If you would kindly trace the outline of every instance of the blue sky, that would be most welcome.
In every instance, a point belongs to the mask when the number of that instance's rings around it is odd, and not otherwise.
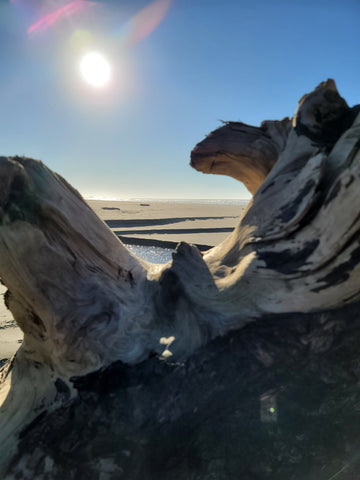
[[[249,194],[243,185],[231,178],[200,174],[189,166],[190,151],[206,134],[220,126],[220,120],[237,120],[256,125],[267,119],[278,119],[293,115],[301,96],[329,77],[334,78],[341,94],[351,106],[360,102],[358,80],[360,74],[358,25],[360,18],[360,1],[304,0],[172,0],[164,19],[146,38],[131,44],[126,41],[130,20],[151,2],[119,0],[92,2],[68,16],[60,17],[48,28],[28,34],[27,29],[47,14],[53,12],[70,2],[59,0],[1,0],[0,5],[1,110],[0,133],[2,155],[24,155],[39,159],[64,177],[85,196],[124,198],[134,197],[201,198],[248,198]],[[80,61],[87,49],[104,53],[112,68],[112,76],[108,85],[96,89],[87,84],[80,74]]]

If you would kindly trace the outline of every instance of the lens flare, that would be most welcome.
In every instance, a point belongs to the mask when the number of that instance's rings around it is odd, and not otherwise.
[[[82,29],[76,29],[72,34],[69,39],[69,43],[73,51],[78,52],[85,52],[91,50],[94,43],[94,38],[90,31]]]
[[[156,0],[144,8],[137,14],[132,18],[131,23],[131,31],[129,39],[131,43],[136,43],[140,41],[149,35],[161,22],[164,18],[170,6],[171,0]]]
[[[162,22],[166,15],[173,0],[156,0],[141,10],[134,16],[125,23],[119,25],[113,35],[114,40],[124,48],[131,46],[141,41],[151,34],[159,25]]]
[[[54,24],[58,20],[64,17],[72,15],[78,11],[90,5],[94,5],[96,3],[91,1],[83,0],[74,0],[53,12],[48,14],[44,16],[39,20],[33,24],[27,29],[27,33],[30,34],[41,31],[45,30]]]

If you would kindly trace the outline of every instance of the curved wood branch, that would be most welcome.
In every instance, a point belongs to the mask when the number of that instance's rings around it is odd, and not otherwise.
[[[202,154],[210,158],[220,137],[223,151],[236,151],[228,167],[219,167],[219,173],[229,172],[246,180],[255,194],[236,229],[224,242],[202,255],[196,247],[181,242],[168,265],[154,265],[136,259],[95,215],[74,189],[39,162],[20,157],[0,159],[0,272],[1,280],[8,288],[7,303],[24,334],[24,343],[12,363],[3,370],[1,380],[0,438],[7,453],[0,462],[3,472],[16,451],[21,430],[41,412],[51,411],[78,394],[80,380],[91,372],[108,367],[117,361],[127,364],[136,364],[155,354],[161,358],[181,362],[212,339],[266,317],[271,324],[276,316],[316,315],[349,308],[360,300],[360,258],[359,249],[360,217],[358,213],[360,176],[360,116],[358,108],[349,108],[336,91],[332,81],[327,81],[301,100],[291,128],[289,120],[265,123],[259,128],[226,125],[220,133],[206,139],[192,156],[201,170]],[[32,385],[32,395],[24,395]],[[258,355],[266,362],[266,353]]]
[[[228,175],[242,182],[252,194],[256,192],[275,164],[285,144],[292,122],[287,117],[281,121],[264,121],[260,127],[253,127],[240,122],[227,122],[221,127],[212,132],[191,151],[191,166],[197,170],[206,173]]]

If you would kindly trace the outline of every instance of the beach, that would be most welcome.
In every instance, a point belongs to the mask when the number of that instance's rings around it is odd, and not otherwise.
[[[144,245],[175,246],[181,240],[201,246],[211,247],[219,243],[229,235],[238,222],[239,217],[244,209],[244,205],[201,203],[192,203],[149,201],[128,202],[122,201],[88,200],[89,205],[95,212],[124,243],[132,243]]]
[[[137,201],[87,200],[88,204],[94,211],[125,244],[129,244],[175,248],[179,241],[183,241],[197,245],[200,249],[205,250],[223,241],[231,232],[237,224],[246,204],[212,203],[181,202],[142,200]],[[23,336],[12,316],[5,306],[3,298],[6,288],[1,286],[0,291],[0,367],[3,360],[10,358],[20,346]]]

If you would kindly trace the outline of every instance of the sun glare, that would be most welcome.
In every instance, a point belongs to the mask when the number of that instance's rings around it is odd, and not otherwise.
[[[110,66],[108,62],[104,56],[96,52],[92,52],[85,55],[82,59],[80,65],[80,69],[83,76],[86,81],[93,86],[97,87],[101,87],[107,84],[110,78],[111,72]]]

